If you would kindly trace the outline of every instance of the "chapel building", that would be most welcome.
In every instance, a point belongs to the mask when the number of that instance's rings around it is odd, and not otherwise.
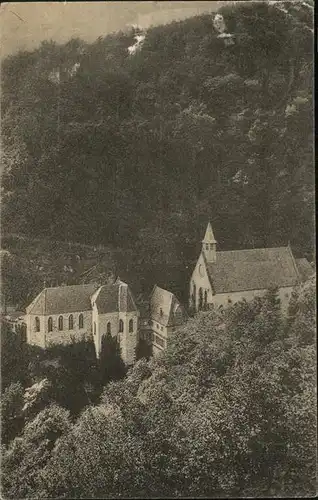
[[[223,307],[243,299],[250,300],[257,296],[262,296],[270,288],[277,286],[283,312],[287,310],[288,305],[292,290],[295,286],[309,278],[314,272],[307,259],[295,259],[289,245],[285,247],[266,248],[226,251],[217,251],[217,242],[209,221],[202,244],[202,249],[192,274],[190,282],[189,307],[194,311],[210,308],[212,306]]]
[[[107,334],[117,337],[121,350],[122,359],[128,365],[133,364],[135,359],[135,350],[137,342],[137,334],[139,326],[139,312],[137,308],[131,291],[128,285],[118,278],[114,283],[101,286],[97,284],[87,284],[44,288],[26,309],[25,319],[27,327],[27,342],[45,348],[57,343],[67,344],[74,340],[92,337],[94,341],[97,358],[100,354],[102,335]]]

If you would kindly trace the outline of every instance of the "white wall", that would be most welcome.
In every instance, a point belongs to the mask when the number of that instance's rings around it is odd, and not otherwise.
[[[27,336],[27,342],[32,345],[36,345],[45,348],[45,326],[46,322],[45,320],[45,316],[41,315],[36,315],[26,314]],[[40,321],[40,332],[36,332],[35,323],[35,318],[38,317]]]
[[[216,294],[213,298],[212,303],[217,307],[222,305],[224,307],[230,305],[229,299],[233,303],[237,302],[244,299],[248,301],[252,301],[255,297],[259,296],[263,296],[267,291],[266,289],[262,289],[258,290],[254,290],[235,292],[220,294]],[[281,301],[281,306],[284,313],[286,312],[293,287],[284,287],[279,290],[279,297]]]
[[[196,286],[196,310],[198,310],[199,298],[199,289],[202,288],[203,298],[204,300],[204,292],[207,291],[207,304],[212,303],[213,298],[210,283],[208,276],[204,259],[201,253],[191,277],[190,286],[189,305],[192,305],[191,301],[193,292],[193,284],[197,285]],[[204,270],[204,274],[202,277],[199,271],[200,264]]]
[[[107,325],[109,321],[111,325],[111,335],[118,338],[121,350],[121,355],[124,362],[129,365],[134,363],[135,357],[135,349],[137,344],[138,320],[139,313],[135,312],[127,313],[112,313],[98,314],[98,312],[95,305],[93,307],[93,323],[96,322],[96,335],[93,335],[97,356],[99,356],[101,345],[102,336],[107,333]],[[124,325],[123,332],[119,332],[119,320],[122,319]],[[129,333],[129,322],[131,318],[133,321],[133,331]]]

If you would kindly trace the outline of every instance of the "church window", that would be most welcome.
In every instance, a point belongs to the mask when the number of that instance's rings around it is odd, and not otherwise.
[[[111,324],[109,321],[107,324],[107,334],[111,334]]]
[[[199,289],[199,310],[202,310],[203,306],[203,291],[201,287]]]
[[[80,329],[84,328],[84,323],[83,314],[80,314],[79,317],[79,327]]]
[[[120,319],[119,322],[119,331],[121,334],[124,330],[124,324],[122,319]]]
[[[63,330],[63,317],[61,316],[59,316],[58,321],[58,328],[60,331]]]
[[[130,333],[133,332],[133,319],[130,319],[129,324],[129,331]]]
[[[37,316],[35,319],[35,328],[36,332],[40,332],[40,320]]]
[[[96,335],[96,322],[94,322],[93,331],[94,335]]]
[[[196,286],[194,282],[193,283],[193,290],[192,301],[194,309],[196,308]]]
[[[52,317],[49,317],[48,320],[48,332],[52,332],[53,330],[53,324]]]
[[[160,310],[160,316],[163,316],[163,311],[161,307]]]
[[[73,330],[73,316],[72,313],[69,317],[69,330]]]

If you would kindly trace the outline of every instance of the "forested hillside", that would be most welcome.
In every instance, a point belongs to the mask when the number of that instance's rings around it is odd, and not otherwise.
[[[90,44],[78,39],[61,45],[48,41],[32,52],[21,52],[6,58],[2,65],[2,131],[4,174],[2,182],[3,194],[2,231],[63,240],[110,245],[130,249],[144,267],[150,262],[164,267],[165,263],[184,265],[196,256],[197,244],[202,238],[202,230],[210,218],[221,249],[291,244],[296,255],[304,255],[312,259],[314,198],[312,109],[313,8],[311,2],[238,3],[221,9],[225,24],[225,32],[222,37],[214,24],[214,15],[204,15],[150,29],[141,35],[136,28],[101,38]],[[135,51],[129,50],[139,34],[141,42]]]

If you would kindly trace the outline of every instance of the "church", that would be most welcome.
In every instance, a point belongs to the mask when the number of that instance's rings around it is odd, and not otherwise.
[[[57,343],[69,343],[73,340],[92,337],[95,345],[97,358],[100,354],[102,335],[107,334],[117,337],[121,350],[123,361],[128,365],[133,365],[135,358],[135,352],[139,323],[139,311],[136,306],[135,301],[129,286],[118,278],[115,282],[106,285],[86,284],[44,288],[26,309],[25,321],[27,328],[27,342],[45,348]]]
[[[244,250],[222,251],[217,251],[217,244],[212,227],[209,221],[202,244],[202,249],[192,274],[190,282],[189,307],[195,312],[213,307],[225,307],[242,299],[251,300],[255,297],[263,295],[270,287],[277,287],[283,312],[286,311],[293,288],[313,274],[313,270],[307,259],[295,259],[290,246],[284,247],[249,249]]]

